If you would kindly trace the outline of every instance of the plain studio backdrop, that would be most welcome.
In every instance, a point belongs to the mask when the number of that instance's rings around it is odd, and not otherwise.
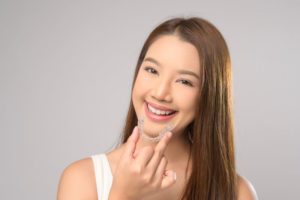
[[[119,138],[129,103],[132,78],[138,56],[144,41],[152,29],[164,20],[177,16],[182,17],[198,16],[209,20],[222,32],[229,46],[233,65],[235,127],[236,156],[238,172],[249,179],[255,187],[260,198],[268,200],[299,199],[300,161],[299,94],[300,54],[300,1],[218,1],[100,1],[93,0],[85,1],[74,0],[70,1],[26,1],[0,0],[0,153],[1,157],[0,176],[0,199],[6,200],[15,199],[55,199],[59,178],[64,168],[74,161],[96,154],[108,151],[115,145]]]

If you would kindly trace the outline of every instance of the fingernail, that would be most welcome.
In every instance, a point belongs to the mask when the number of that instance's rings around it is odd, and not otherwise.
[[[176,172],[173,172],[173,178],[175,182],[177,178]]]

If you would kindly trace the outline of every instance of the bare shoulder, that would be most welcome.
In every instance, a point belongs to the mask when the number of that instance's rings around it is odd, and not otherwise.
[[[245,178],[245,177],[238,175],[238,183],[237,181],[238,187],[238,200],[258,200],[258,198],[255,190],[253,186],[250,181]]]
[[[92,200],[93,199],[97,200],[97,193],[96,184],[93,165],[91,158],[84,158],[86,159],[79,160],[71,164],[65,168],[60,178],[57,194],[57,200],[71,200],[88,199]]]

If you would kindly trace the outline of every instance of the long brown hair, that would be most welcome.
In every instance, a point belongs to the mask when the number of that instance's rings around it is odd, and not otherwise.
[[[182,199],[195,200],[236,200],[236,176],[234,152],[233,129],[231,90],[231,67],[229,51],[225,41],[223,37],[216,27],[209,22],[200,18],[194,17],[189,19],[181,18],[175,18],[165,21],[153,30],[145,42],[138,59],[133,80],[132,89],[135,82],[137,74],[145,56],[147,51],[152,43],[162,35],[176,35],[182,40],[190,43],[196,47],[198,51],[200,62],[200,73],[202,76],[202,82],[200,86],[198,102],[194,121],[186,127],[185,133],[191,132],[193,142],[191,146],[192,171],[184,192]],[[132,132],[133,128],[137,125],[137,117],[131,100],[123,132],[122,142],[124,143]]]

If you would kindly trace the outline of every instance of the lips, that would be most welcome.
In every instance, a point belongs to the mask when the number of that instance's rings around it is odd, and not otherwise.
[[[151,120],[157,122],[162,122],[167,121],[171,119],[176,115],[177,111],[175,110],[170,109],[163,106],[156,105],[151,103],[145,102],[145,104],[144,104],[146,116]],[[155,113],[151,112],[148,106],[149,106],[158,110],[162,112],[166,112],[163,114],[159,114],[159,115]],[[168,113],[168,115],[165,114]]]
[[[146,102],[147,106],[149,105],[154,108],[158,110],[159,110],[167,112],[176,112],[176,110],[173,110],[166,107],[155,104],[154,103]]]

